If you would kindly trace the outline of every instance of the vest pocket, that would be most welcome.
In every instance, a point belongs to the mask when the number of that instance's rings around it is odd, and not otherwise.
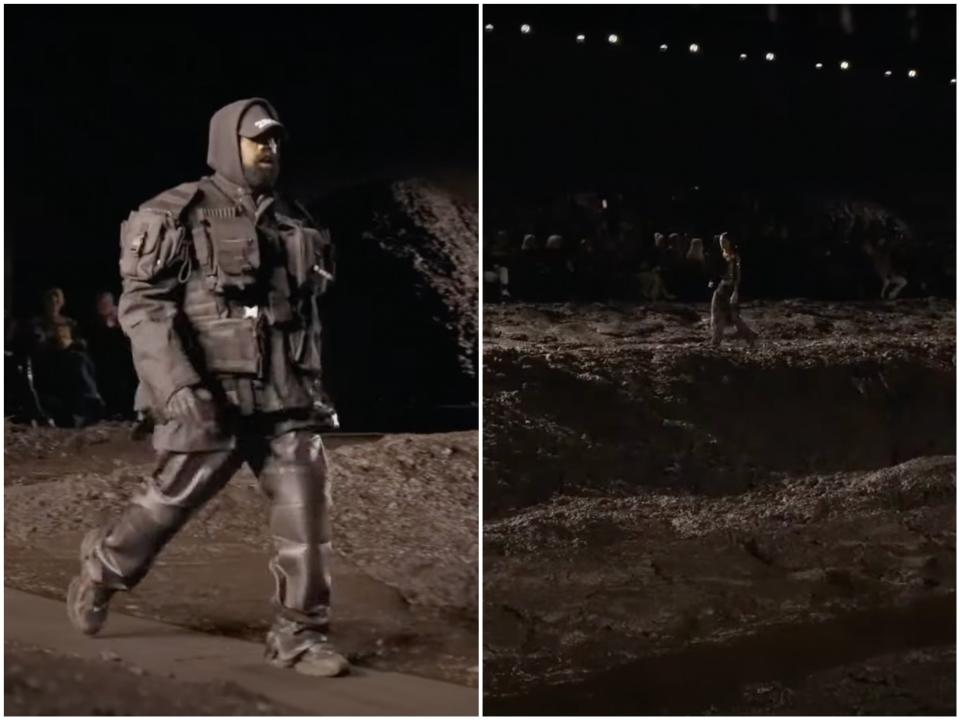
[[[259,249],[255,227],[245,218],[212,218],[207,221],[214,251],[216,265],[217,287],[221,291],[227,288],[244,289],[256,283],[256,271],[260,264]]]
[[[248,318],[224,318],[204,320],[195,324],[196,338],[203,352],[207,369],[214,373],[249,375],[259,375],[261,370],[260,339],[255,320]]]
[[[121,226],[121,239],[120,272],[123,277],[144,280],[151,280],[175,258],[179,253],[183,237],[183,230],[169,226],[167,214],[146,210],[132,212]]]

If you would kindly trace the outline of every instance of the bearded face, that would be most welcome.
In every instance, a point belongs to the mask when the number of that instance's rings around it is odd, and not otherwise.
[[[252,189],[262,191],[271,189],[275,184],[278,178],[280,170],[279,143],[275,134],[268,133],[254,138],[240,137],[240,152],[244,175],[247,182]]]

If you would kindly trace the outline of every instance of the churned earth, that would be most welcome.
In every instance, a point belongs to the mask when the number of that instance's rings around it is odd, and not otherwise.
[[[837,303],[798,301],[745,304],[742,314],[763,336],[753,351],[730,339],[720,351],[709,348],[706,304],[487,305],[484,317],[484,619],[485,712],[489,714],[953,714],[955,707],[955,308],[952,302]]]
[[[477,432],[358,438],[330,435],[326,440],[334,479],[334,495],[333,638],[355,664],[477,686]],[[77,568],[79,542],[85,530],[117,514],[154,465],[150,443],[130,441],[128,425],[105,424],[78,431],[5,425],[5,586],[60,600]],[[272,553],[267,524],[267,505],[250,470],[244,468],[221,494],[200,511],[162,553],[150,574],[133,592],[115,596],[112,606],[127,614],[166,622],[200,631],[262,641],[271,620],[272,579],[266,565]],[[19,687],[14,703],[31,702],[30,686],[9,671],[11,664],[26,676],[47,662],[56,678],[77,672],[97,679],[100,669],[32,647],[7,647],[7,693]],[[209,704],[213,714],[277,714],[285,711],[230,690],[221,705]],[[56,712],[51,699],[21,711]],[[198,712],[205,714],[205,689],[196,690]],[[152,682],[141,677],[131,680],[131,688]],[[118,711],[126,705],[114,703],[101,706]]]

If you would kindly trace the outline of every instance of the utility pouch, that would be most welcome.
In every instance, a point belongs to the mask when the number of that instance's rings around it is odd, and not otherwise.
[[[308,288],[312,291],[322,293],[326,288],[327,283],[332,277],[332,263],[328,266],[327,256],[329,255],[330,239],[328,231],[321,231],[305,225],[300,220],[277,214],[280,231],[285,248],[289,275],[292,279],[294,292]]]
[[[260,256],[256,230],[252,222],[244,216],[228,217],[212,216],[205,219],[214,253],[214,260],[216,271],[216,291],[222,292],[228,289],[244,290],[256,282],[256,272],[260,265]]]
[[[120,259],[120,272],[122,277],[148,281],[154,278],[160,271],[169,266],[180,254],[185,233],[184,228],[175,226],[172,217],[169,213],[148,209],[131,212],[130,216],[121,224]]]
[[[260,341],[257,320],[250,318],[222,318],[205,320],[195,325],[195,336],[203,352],[207,369],[214,373],[249,375],[259,376],[262,368]]]
[[[317,304],[316,296],[309,296],[302,299],[299,315],[301,322],[287,333],[288,349],[290,358],[295,367],[303,373],[310,375],[318,375],[322,372],[321,351],[321,326]]]

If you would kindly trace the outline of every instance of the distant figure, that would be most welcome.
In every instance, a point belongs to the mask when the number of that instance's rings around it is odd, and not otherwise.
[[[728,235],[725,231],[719,235],[719,242],[725,264],[725,271],[713,294],[711,311],[712,345],[720,347],[725,327],[729,324],[734,324],[738,330],[736,337],[744,338],[751,347],[755,344],[757,335],[741,318],[739,312],[739,297],[738,293],[741,276],[741,259]]]
[[[669,267],[673,262],[673,256],[671,250],[671,241],[661,233],[654,232],[655,260],[652,269],[641,272],[640,277],[642,285],[641,293],[648,299],[655,301],[660,299],[675,300],[676,296],[670,292],[670,289],[664,279],[664,273],[669,271]],[[672,233],[670,238],[674,237],[677,233]]]
[[[689,249],[686,255],[686,258],[688,262],[704,266],[705,264],[705,256],[702,238],[691,238]]]
[[[117,306],[112,292],[101,292],[96,299],[96,317],[88,332],[90,353],[96,369],[97,383],[106,407],[106,416],[121,419],[131,419],[134,415],[134,396],[138,380],[132,358],[132,353],[129,340],[119,324]]]
[[[564,250],[564,241],[562,236],[557,234],[549,235],[546,241],[546,250]]]
[[[875,245],[865,239],[863,243],[864,252],[872,259],[874,267],[882,283],[880,297],[885,300],[895,300],[908,283],[907,279],[894,271],[892,259],[892,248],[886,237],[881,237]]]
[[[658,301],[662,299],[675,299],[675,296],[671,295],[667,292],[659,273],[659,268],[642,268],[636,276],[639,286],[639,293],[642,299],[650,301]]]
[[[59,427],[82,427],[96,422],[102,417],[103,402],[98,391],[94,366],[90,357],[74,340],[72,323],[62,322],[56,326],[52,340],[38,351],[35,366],[35,386],[42,407]]]
[[[574,270],[573,262],[563,237],[558,234],[552,234],[547,237],[544,256],[544,282],[546,294],[546,299],[553,301],[567,300],[570,292],[570,285]]]
[[[488,256],[489,260],[486,265],[487,269],[484,273],[484,281],[492,291],[492,299],[505,302],[511,299],[509,287],[510,276],[509,267],[514,258],[511,250],[508,231],[501,230],[496,233],[494,240],[491,244]]]
[[[27,422],[36,425],[53,425],[52,421],[41,406],[33,382],[33,360],[30,355],[29,348],[23,344],[27,338],[22,331],[21,326],[15,318],[5,312],[4,374],[4,416],[18,422]]]
[[[32,321],[31,328],[35,349],[53,345],[58,327],[65,324],[70,326],[75,343],[79,339],[76,322],[71,318],[63,314],[62,310],[65,305],[65,296],[63,290],[57,287],[52,287],[45,291],[42,300],[42,313]]]

